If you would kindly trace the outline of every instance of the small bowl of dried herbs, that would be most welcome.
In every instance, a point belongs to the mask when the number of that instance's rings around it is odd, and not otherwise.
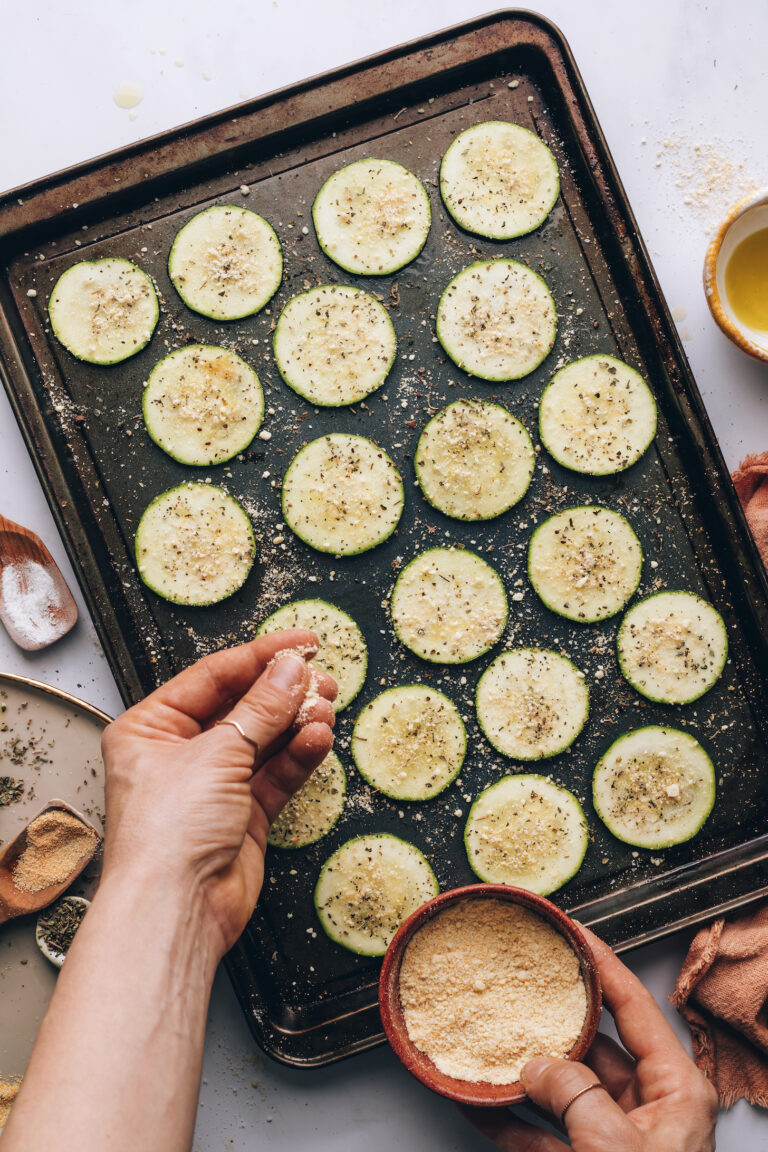
[[[70,946],[90,904],[87,898],[76,896],[66,896],[61,898],[43,912],[38,918],[36,928],[36,941],[43,954],[51,963],[60,968],[63,964]]]

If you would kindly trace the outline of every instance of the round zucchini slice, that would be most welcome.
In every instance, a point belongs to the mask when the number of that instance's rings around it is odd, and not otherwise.
[[[641,576],[643,556],[640,543],[630,524],[621,514],[599,506],[586,505],[566,509],[548,518],[532,533],[528,554],[528,573],[531,584],[545,605],[560,615],[577,622],[592,623],[608,618],[621,611],[637,589]]]
[[[143,416],[150,438],[165,452],[180,463],[193,466],[215,465],[231,459],[248,446],[261,425],[264,411],[263,392],[256,372],[238,356],[224,348],[202,345],[190,345],[171,353],[156,364],[148,378],[142,401]]]
[[[358,694],[365,680],[368,656],[366,643],[358,626],[351,616],[336,606],[320,599],[305,599],[288,603],[269,616],[258,629],[258,635],[299,628],[314,631],[318,637],[320,647],[312,662],[317,667],[329,673],[337,683],[338,693],[333,705],[336,712],[342,711]]]
[[[328,257],[345,270],[356,274],[378,276],[391,274],[413,261],[425,244],[431,226],[431,210],[428,194],[419,179],[410,171],[394,161],[377,159],[361,159],[342,168],[329,177],[319,190],[312,208],[313,220],[319,245]]]
[[[176,235],[169,255],[168,270],[171,281],[184,302],[192,310],[213,320],[235,320],[257,313],[268,303],[280,285],[283,271],[282,251],[278,237],[269,223],[255,212],[234,205],[217,205],[200,212],[189,220]]]
[[[124,258],[103,258],[74,264],[59,277],[49,298],[48,309],[52,330],[62,345],[77,359],[100,365],[119,363],[142,350],[152,337],[159,318],[158,298],[151,278],[134,263]]]
[[[521,760],[535,760],[558,755],[571,745],[586,724],[589,712],[589,691],[584,674],[567,658],[553,651],[530,648],[519,648],[502,652],[481,675],[476,692],[476,707],[479,724],[491,744],[504,755]]]
[[[396,467],[384,450],[372,441],[357,435],[336,432],[314,440],[299,451],[285,473],[282,489],[283,518],[297,536],[316,550],[337,555],[355,555],[373,548],[388,538],[396,528],[403,510],[404,494],[402,480]]]
[[[376,834],[356,837],[346,842],[331,855],[322,868],[314,893],[315,908],[322,927],[333,941],[358,954],[374,956],[383,955],[399,926],[409,915],[440,892],[438,882],[425,857],[413,844],[389,834]]]
[[[637,847],[658,850],[688,841],[698,833],[711,812],[715,798],[715,771],[710,757],[694,737],[677,729],[658,726],[646,726],[624,734],[612,744],[597,764],[593,779],[593,804],[598,815],[615,837]]]
[[[597,354],[572,362],[557,372],[543,392],[539,408],[539,430],[542,442],[551,455],[563,466],[577,472],[592,475],[608,475],[624,471],[641,458],[656,435],[657,411],[653,395],[641,374],[622,361],[611,356]]]
[[[319,840],[332,829],[344,809],[346,793],[346,774],[342,765],[335,753],[331,751],[299,790],[291,797],[270,828],[267,841],[271,846],[282,849],[296,849],[305,847]]]
[[[385,307],[372,295],[359,289],[343,285],[323,285],[293,297],[283,309],[273,336],[274,355],[281,375],[288,386],[315,405],[331,407],[353,404],[374,392],[382,385],[395,360],[397,345],[395,330]]]
[[[458,664],[473,660],[489,650],[499,639],[506,624],[508,609],[506,593],[500,577],[493,567],[472,551],[435,548],[419,554],[403,568],[397,579],[392,593],[390,609],[394,629],[400,641],[422,659],[435,663]]]
[[[498,516],[520,501],[529,487],[535,466],[535,454],[531,439],[523,424],[500,405],[486,401],[462,399],[446,407],[430,420],[421,434],[415,455],[415,470],[422,491],[428,502],[445,514],[461,520],[484,520]]]
[[[221,488],[204,483],[190,482],[167,490],[156,497],[142,515],[135,536],[136,563],[142,580],[155,593],[174,603],[186,606],[208,606],[227,598],[241,587],[249,574],[255,558],[255,541],[249,518],[240,504]]]
[[[466,373],[490,381],[509,381],[528,375],[542,363],[554,344],[557,324],[554,300],[544,279],[525,265],[515,260],[500,258],[473,263],[457,274],[449,283],[442,294],[437,310],[437,336],[447,355]]]
[[[542,224],[552,209],[559,194],[559,177],[557,163],[549,148],[532,132],[518,124],[504,121],[491,121],[470,127],[458,135],[443,156],[440,173],[440,189],[446,208],[458,225],[470,232],[493,239],[506,240],[532,232]]]
[[[617,639],[618,661],[624,677],[642,695],[653,701],[669,704],[683,704],[695,701],[714,685],[722,673],[728,654],[727,632],[722,617],[711,604],[692,593],[681,591],[666,591],[649,596],[632,607],[626,614],[619,629]]]
[[[449,698],[432,687],[420,684],[412,684],[385,690],[361,711],[355,724],[351,742],[351,750],[359,772],[371,786],[395,800],[419,801],[428,800],[445,790],[459,774],[466,750],[466,732],[457,708]]]
[[[545,896],[559,888],[575,875],[582,863],[589,841],[588,828],[581,804],[571,792],[536,774],[509,775],[484,790],[472,804],[465,830],[465,846],[470,866],[482,882],[517,886]]]

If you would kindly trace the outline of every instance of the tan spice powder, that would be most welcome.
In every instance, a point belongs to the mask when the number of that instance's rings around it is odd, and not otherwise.
[[[71,876],[84,857],[92,855],[99,840],[95,832],[74,815],[62,809],[51,809],[36,818],[28,827],[26,847],[19,857],[13,870],[13,880],[17,888],[29,892],[39,892],[50,885],[64,882]]]
[[[11,1078],[0,1079],[0,1130],[6,1125],[11,1109],[11,1107],[17,1095],[21,1085],[21,1077]]]
[[[577,955],[565,938],[540,916],[518,905],[490,899],[467,899],[439,913],[414,935],[405,952],[400,973],[400,997],[409,1038],[447,1076],[472,1082],[508,1084],[518,1080],[523,1066],[536,1056],[565,1057],[577,1040],[586,1016],[586,992]]]

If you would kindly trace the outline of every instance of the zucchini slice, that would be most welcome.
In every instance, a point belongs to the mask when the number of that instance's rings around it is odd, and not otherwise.
[[[135,536],[136,563],[142,580],[155,593],[174,603],[186,606],[208,606],[227,598],[241,587],[249,574],[255,558],[255,541],[250,521],[243,507],[221,488],[204,483],[190,482],[172,488],[155,497],[142,515]]]
[[[263,392],[256,372],[236,354],[223,348],[204,345],[190,345],[171,353],[156,364],[149,376],[143,395],[142,412],[149,436],[165,452],[182,464],[198,466],[215,465],[231,459],[248,446],[261,425],[264,411]]]
[[[234,205],[216,205],[195,215],[177,233],[169,254],[168,270],[171,281],[184,302],[192,310],[213,320],[235,320],[257,313],[268,303],[280,285],[283,271],[282,251],[278,237],[269,223],[255,212]]]
[[[528,575],[534,589],[549,609],[571,620],[589,623],[609,618],[623,609],[638,587],[642,568],[642,548],[632,527],[621,514],[599,506],[586,505],[566,509],[548,518],[532,533],[528,554]]]
[[[338,693],[333,705],[336,712],[342,711],[358,694],[366,678],[368,654],[366,643],[358,626],[351,616],[336,606],[320,599],[305,599],[288,603],[269,616],[258,629],[258,635],[297,628],[308,629],[315,632],[320,643],[319,649],[312,661],[313,665],[329,673],[337,683]]]
[[[394,629],[400,641],[422,659],[436,663],[459,664],[473,660],[489,650],[498,641],[506,624],[508,609],[506,593],[500,577],[493,567],[472,551],[436,548],[420,553],[403,568],[397,579],[392,593],[390,609]]]
[[[351,742],[351,751],[360,774],[371,786],[396,800],[420,801],[427,800],[445,790],[459,774],[466,751],[466,732],[457,708],[449,698],[432,687],[420,684],[410,684],[389,689],[381,693],[362,710],[355,724]]]
[[[328,178],[317,194],[311,211],[319,245],[328,257],[345,270],[356,274],[380,276],[395,272],[415,259],[425,244],[431,226],[431,209],[428,194],[419,179],[405,167],[391,160],[361,159],[342,168]]]
[[[294,297],[284,306],[273,336],[274,354],[280,373],[288,386],[315,405],[331,407],[353,404],[374,392],[382,385],[394,362],[397,348],[396,334],[387,310],[373,295],[356,288],[343,285],[323,285]]]
[[[443,292],[437,310],[437,336],[447,355],[466,373],[490,381],[509,381],[528,375],[546,358],[555,341],[557,323],[554,301],[545,280],[525,265],[515,260],[500,258],[473,263],[454,276]]]
[[[516,648],[501,653],[481,675],[476,692],[476,707],[479,724],[491,744],[504,755],[526,761],[556,756],[570,746],[586,724],[589,712],[589,691],[584,674],[567,658],[556,652],[532,648]]]
[[[333,941],[358,954],[374,956],[383,955],[399,926],[413,911],[439,893],[439,885],[431,867],[419,849],[409,842],[389,834],[373,834],[350,839],[334,852],[323,866],[315,888],[314,898],[315,908],[322,927]]]
[[[646,726],[624,734],[612,744],[597,764],[593,779],[593,804],[598,815],[615,837],[634,846],[657,850],[685,842],[697,834],[711,812],[715,798],[715,771],[710,757],[694,737],[677,729],[658,726]]]
[[[420,437],[415,455],[416,474],[422,491],[428,502],[448,516],[463,520],[486,520],[502,514],[521,500],[530,485],[535,465],[535,454],[531,439],[523,424],[500,405],[486,401],[462,399],[446,407],[428,422]]]
[[[103,258],[74,264],[59,277],[49,298],[48,309],[52,330],[62,345],[76,358],[95,364],[106,365],[118,363],[141,351],[151,339],[159,318],[158,298],[151,278],[132,261],[121,258]]]
[[[581,804],[571,792],[536,774],[509,775],[484,790],[472,804],[465,829],[465,847],[470,867],[483,882],[517,886],[541,895],[547,895],[559,888],[574,876],[583,861],[589,841],[588,828]]]
[[[506,240],[532,232],[544,222],[559,196],[559,177],[557,163],[549,148],[531,131],[517,124],[504,121],[489,121],[471,127],[459,134],[446,151],[440,168],[440,189],[446,208],[458,225],[470,232],[493,239]]]
[[[574,361],[558,371],[543,392],[539,407],[539,431],[543,445],[561,465],[574,471],[591,475],[608,475],[623,471],[640,459],[655,438],[657,422],[656,404],[650,389],[639,372],[613,356],[598,354]]]
[[[359,435],[336,433],[315,439],[298,452],[285,473],[282,489],[283,518],[297,536],[316,550],[337,555],[355,555],[379,545],[394,532],[403,511],[404,493],[402,480],[393,462],[379,445]]]
[[[299,790],[292,796],[271,826],[268,836],[268,843],[274,847],[284,849],[297,849],[310,845],[325,836],[333,827],[344,809],[347,783],[345,771],[336,754],[332,750]]]
[[[728,654],[727,632],[722,617],[711,604],[692,593],[681,591],[666,591],[649,596],[635,605],[626,613],[617,635],[618,662],[623,675],[639,693],[653,701],[669,704],[680,704],[694,702],[714,685],[722,673]]]

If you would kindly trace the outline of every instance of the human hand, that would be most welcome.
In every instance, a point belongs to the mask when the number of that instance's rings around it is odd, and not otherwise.
[[[718,1099],[714,1088],[689,1058],[649,991],[600,938],[582,928],[594,950],[606,1002],[627,1052],[606,1035],[598,1035],[583,1064],[543,1057],[530,1061],[521,1077],[531,1102],[552,1124],[562,1127],[576,1152],[714,1152]],[[461,1108],[469,1120],[504,1152],[562,1152],[563,1144],[557,1137],[502,1109]],[[574,1095],[598,1080],[603,1088],[585,1092],[568,1107]]]
[[[206,657],[166,683],[107,727],[103,736],[107,815],[103,878],[133,872],[178,884],[180,900],[201,900],[203,921],[214,955],[219,957],[235,942],[251,915],[262,886],[267,832],[283,806],[326,756],[333,743],[335,680],[305,663],[317,652],[318,642],[313,632],[297,630],[277,633]],[[259,746],[259,752],[230,724],[213,725],[224,716],[237,722]]]

